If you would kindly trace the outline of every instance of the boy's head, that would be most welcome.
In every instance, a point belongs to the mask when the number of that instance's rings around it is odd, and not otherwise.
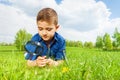
[[[58,16],[55,10],[51,8],[42,8],[44,9],[40,10],[37,16],[37,20],[38,30],[39,35],[41,36],[43,40],[48,42],[52,40],[54,36],[54,35],[57,30],[59,26],[58,25]]]
[[[39,12],[37,16],[37,22],[40,21],[45,21],[50,24],[58,25],[58,16],[55,10],[51,8],[44,8],[40,11]]]

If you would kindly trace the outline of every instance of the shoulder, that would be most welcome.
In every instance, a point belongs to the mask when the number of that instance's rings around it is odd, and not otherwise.
[[[66,41],[65,40],[60,34],[56,33],[55,32],[56,44],[59,49],[59,51],[61,51],[65,50],[66,45]]]
[[[40,35],[37,33],[32,37],[32,39],[30,40],[35,41],[40,41],[42,39]]]
[[[56,33],[55,34],[55,39],[59,42],[65,42],[65,40],[60,34]]]

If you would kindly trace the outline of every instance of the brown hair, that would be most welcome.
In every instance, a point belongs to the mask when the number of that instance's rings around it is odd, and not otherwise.
[[[45,21],[49,23],[50,24],[54,23],[52,24],[57,25],[58,23],[58,16],[55,10],[51,8],[44,8],[38,12],[37,18],[37,22],[40,21]]]

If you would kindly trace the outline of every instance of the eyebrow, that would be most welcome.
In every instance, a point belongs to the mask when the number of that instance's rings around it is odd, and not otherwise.
[[[54,29],[50,27],[46,27],[48,28],[44,28],[47,29]],[[44,29],[42,27],[38,27],[39,29],[41,28]]]
[[[41,26],[38,26],[38,28],[41,28]]]

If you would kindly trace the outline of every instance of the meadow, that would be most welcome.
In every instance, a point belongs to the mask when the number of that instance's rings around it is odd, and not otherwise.
[[[24,52],[20,52],[15,50],[17,49],[13,46],[0,46],[0,80],[120,80],[120,52],[114,51],[104,51],[97,49],[90,49],[74,47],[67,47],[66,51],[68,66],[65,62],[61,65],[56,67],[46,67],[42,68],[34,67],[28,67],[24,58]]]

